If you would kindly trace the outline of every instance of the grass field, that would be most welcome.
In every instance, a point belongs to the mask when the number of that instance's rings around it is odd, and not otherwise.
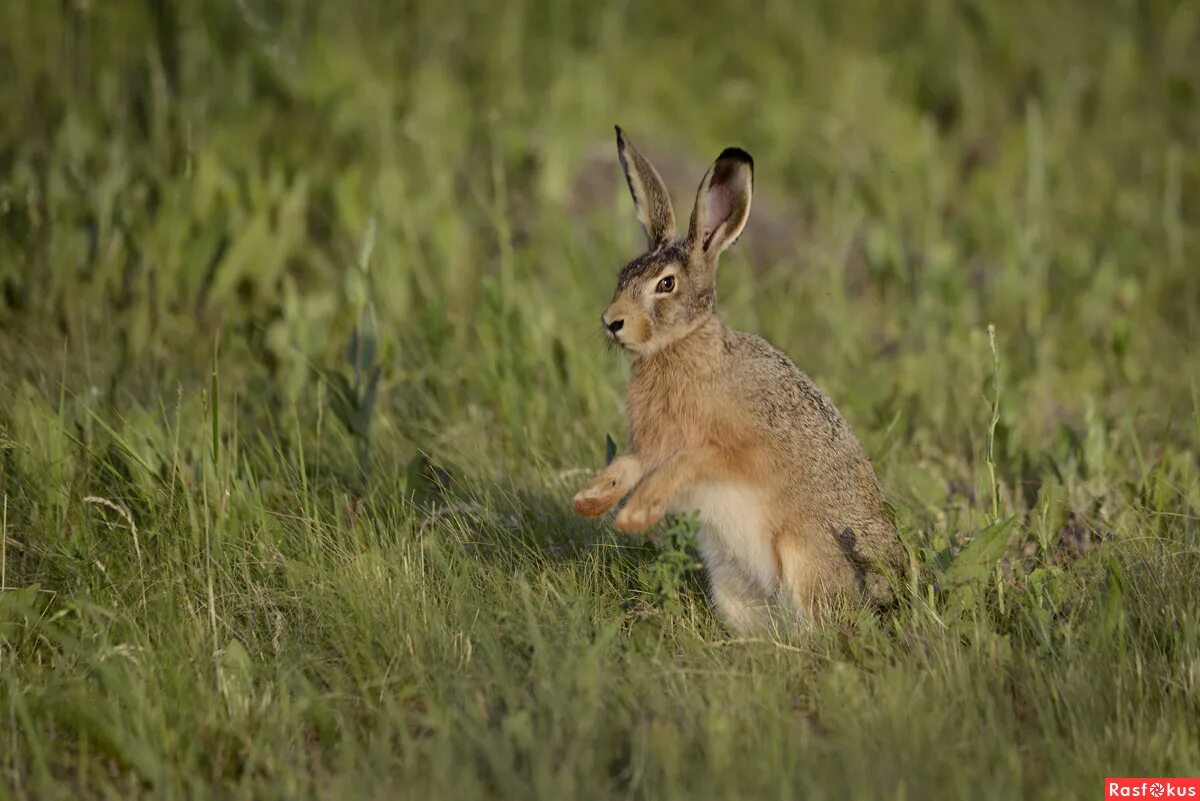
[[[892,2],[492,0],[425,2],[17,0],[0,4],[0,422],[0,798],[1011,799],[1101,798],[1103,777],[1200,774],[1200,2]],[[914,569],[897,608],[797,633],[735,639],[710,614],[684,518],[638,538],[569,515],[570,497],[605,460],[607,434],[623,449],[626,363],[597,333],[618,269],[644,242],[619,173],[611,130],[618,121],[658,165],[685,215],[705,166],[727,144],[755,155],[757,192],[749,230],[723,261],[719,287],[726,321],[770,338],[818,381],[854,427],[878,470]]]

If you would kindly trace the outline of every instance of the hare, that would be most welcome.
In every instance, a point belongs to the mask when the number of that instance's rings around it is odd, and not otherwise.
[[[778,613],[807,623],[829,602],[888,598],[891,575],[900,565],[902,548],[894,528],[883,515],[879,482],[854,433],[826,396],[786,355],[760,337],[724,326],[716,310],[715,273],[720,254],[738,239],[750,214],[754,161],[741,148],[725,148],[701,180],[687,234],[678,238],[672,203],[657,171],[617,126],[618,155],[640,220],[648,237],[648,250],[621,269],[613,299],[601,318],[606,335],[631,355],[632,366],[626,406],[633,452],[616,458],[573,498],[574,512],[587,518],[602,515],[628,496],[614,523],[623,532],[642,532],[671,511],[697,511],[700,522],[698,545],[709,576],[712,601],[725,624],[739,633],[762,627]]]

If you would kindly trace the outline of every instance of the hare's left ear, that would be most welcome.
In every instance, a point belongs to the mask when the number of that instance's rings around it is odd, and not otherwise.
[[[753,161],[750,155],[739,148],[727,148],[720,155],[707,172],[699,187],[689,229],[689,243],[694,254],[712,260],[736,240],[748,221],[753,187]]]
[[[633,145],[619,126],[615,126],[619,158],[636,208],[638,218],[646,232],[650,250],[655,250],[675,239],[676,233],[674,213],[667,189],[661,178],[653,166]]]

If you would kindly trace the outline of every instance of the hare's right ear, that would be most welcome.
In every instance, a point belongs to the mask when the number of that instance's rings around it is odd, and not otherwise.
[[[637,215],[647,234],[650,249],[653,250],[674,240],[676,235],[674,214],[668,192],[661,178],[653,166],[632,144],[619,126],[615,126],[619,158],[636,207]]]
[[[699,187],[689,229],[689,239],[693,253],[711,262],[738,238],[745,226],[749,215],[753,186],[753,159],[743,149],[730,147],[724,150],[706,173]]]

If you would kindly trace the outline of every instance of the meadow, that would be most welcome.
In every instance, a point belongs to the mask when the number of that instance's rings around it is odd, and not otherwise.
[[[0,798],[1099,799],[1105,776],[1200,776],[1200,2],[658,0],[216,1],[13,0],[0,4],[0,566]],[[728,144],[755,155],[756,191],[749,229],[722,261],[718,289],[726,322],[772,339],[823,387],[858,433],[879,474],[912,569],[895,606],[796,632],[734,637],[711,615],[686,516],[639,537],[570,515],[570,499],[611,450],[627,447],[623,405],[628,363],[598,332],[619,268],[644,245],[613,147],[614,122],[657,164],[685,216],[705,167]]]

